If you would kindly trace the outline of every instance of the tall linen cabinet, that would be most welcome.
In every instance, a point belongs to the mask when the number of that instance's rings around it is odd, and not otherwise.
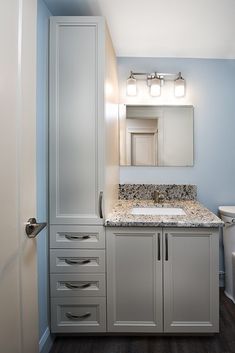
[[[51,332],[104,332],[106,328],[106,308],[105,233],[102,220],[110,210],[117,198],[118,188],[118,166],[119,162],[118,151],[118,91],[115,54],[105,21],[102,17],[51,17],[50,22],[50,48],[49,111],[49,149],[50,245],[50,281],[51,303]]]

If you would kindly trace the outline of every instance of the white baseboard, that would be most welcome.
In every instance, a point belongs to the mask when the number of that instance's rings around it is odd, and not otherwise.
[[[45,331],[41,337],[39,343],[39,352],[42,353],[49,353],[50,350],[53,344],[54,339],[50,332],[49,327],[47,327]]]

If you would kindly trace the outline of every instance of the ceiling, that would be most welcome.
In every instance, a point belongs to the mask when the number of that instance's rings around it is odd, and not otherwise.
[[[117,56],[142,57],[172,57],[195,58],[214,58],[235,59],[235,0],[44,0],[44,1],[53,15],[101,15],[105,17],[109,28],[116,52]]]

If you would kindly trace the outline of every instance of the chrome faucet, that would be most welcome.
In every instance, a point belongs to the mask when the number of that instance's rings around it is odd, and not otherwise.
[[[159,192],[160,191],[156,190],[154,192],[154,203],[163,203],[164,201],[164,194]]]

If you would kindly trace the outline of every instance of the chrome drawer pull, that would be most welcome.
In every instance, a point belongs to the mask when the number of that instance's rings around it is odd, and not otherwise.
[[[65,262],[70,265],[82,265],[87,264],[91,262],[91,260],[87,259],[83,260],[79,260],[65,259]]]
[[[73,315],[72,313],[68,312],[66,314],[67,318],[69,318],[71,320],[79,320],[87,318],[91,316],[91,314],[92,313],[88,312],[83,315]]]
[[[83,289],[87,288],[91,286],[91,283],[87,283],[79,285],[71,284],[73,283],[66,282],[65,285],[67,288],[72,289]]]
[[[65,238],[67,238],[69,240],[85,240],[90,238],[90,236],[88,235],[78,236],[80,235],[73,235],[65,234]]]

